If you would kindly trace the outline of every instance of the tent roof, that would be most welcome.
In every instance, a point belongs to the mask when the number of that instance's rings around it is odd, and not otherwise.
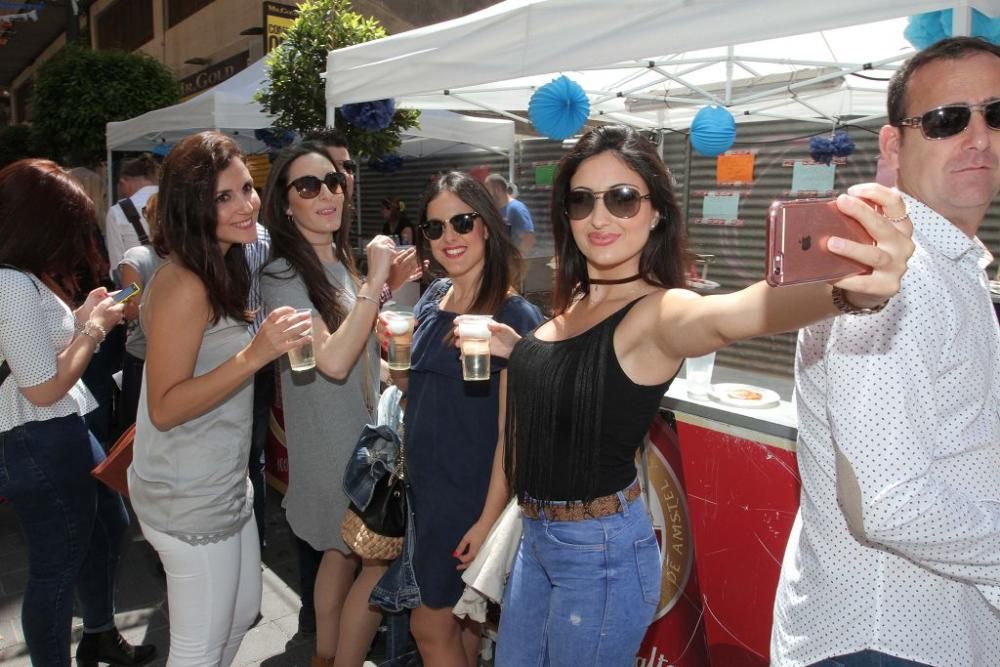
[[[132,119],[107,124],[107,145],[110,150],[133,151],[148,150],[160,143],[172,144],[189,134],[212,129],[223,131],[236,139],[246,153],[266,152],[267,146],[254,138],[253,130],[272,126],[273,120],[254,99],[256,92],[268,84],[263,58],[235,75],[197,96],[173,106],[152,111]],[[477,118],[442,110],[421,113],[419,128],[412,128],[404,133],[400,152],[405,156],[416,157],[440,153],[451,153],[484,149],[508,154],[514,143],[514,121]]]
[[[727,104],[735,114],[754,112],[749,119],[884,115],[885,82],[851,75],[853,71],[882,80],[896,64],[912,51],[902,36],[905,16],[952,7],[974,7],[989,15],[1000,15],[1000,0],[840,0],[834,3],[808,3],[797,0],[618,0],[508,0],[465,17],[331,52],[328,56],[326,92],[329,115],[341,104],[394,97],[398,105],[426,109],[490,109],[496,111],[525,110],[534,89],[562,73],[581,84],[591,101],[591,114],[647,127],[685,127],[697,109],[709,102]],[[869,23],[856,25],[859,16]]]

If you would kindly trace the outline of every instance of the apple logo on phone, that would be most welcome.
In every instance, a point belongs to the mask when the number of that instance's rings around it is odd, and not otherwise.
[[[799,244],[803,251],[808,251],[811,247],[812,242],[811,235],[805,235],[799,239]]]

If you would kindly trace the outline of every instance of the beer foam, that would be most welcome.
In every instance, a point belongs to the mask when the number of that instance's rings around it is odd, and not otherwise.
[[[411,321],[408,319],[393,317],[386,318],[386,327],[390,334],[395,335],[399,335],[407,333],[411,327]]]
[[[477,319],[473,320],[459,322],[458,332],[460,337],[465,338],[489,338],[490,336],[487,319]]]

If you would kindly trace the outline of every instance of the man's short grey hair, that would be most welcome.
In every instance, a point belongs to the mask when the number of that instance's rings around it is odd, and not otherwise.
[[[511,188],[506,179],[501,174],[491,174],[486,177],[486,185],[489,187],[500,187],[510,194]]]

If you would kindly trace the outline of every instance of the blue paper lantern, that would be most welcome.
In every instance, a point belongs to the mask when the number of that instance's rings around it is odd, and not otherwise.
[[[343,105],[340,109],[343,116],[352,124],[368,132],[375,132],[385,129],[390,125],[395,113],[395,103],[392,98],[368,102]]]
[[[550,139],[561,141],[578,133],[586,122],[590,112],[589,99],[581,86],[565,76],[561,76],[536,90],[529,101],[528,116],[537,131]]]
[[[700,154],[707,157],[715,157],[730,148],[734,143],[736,132],[735,120],[732,115],[726,108],[717,106],[707,106],[698,111],[693,120],[690,130],[690,139],[692,147]]]
[[[904,37],[918,50],[924,49],[939,41],[952,35],[952,24],[953,10],[949,9],[919,14],[909,18],[907,27],[904,31]],[[970,35],[985,38],[994,44],[1000,43],[1000,18],[990,18],[973,8]]]

